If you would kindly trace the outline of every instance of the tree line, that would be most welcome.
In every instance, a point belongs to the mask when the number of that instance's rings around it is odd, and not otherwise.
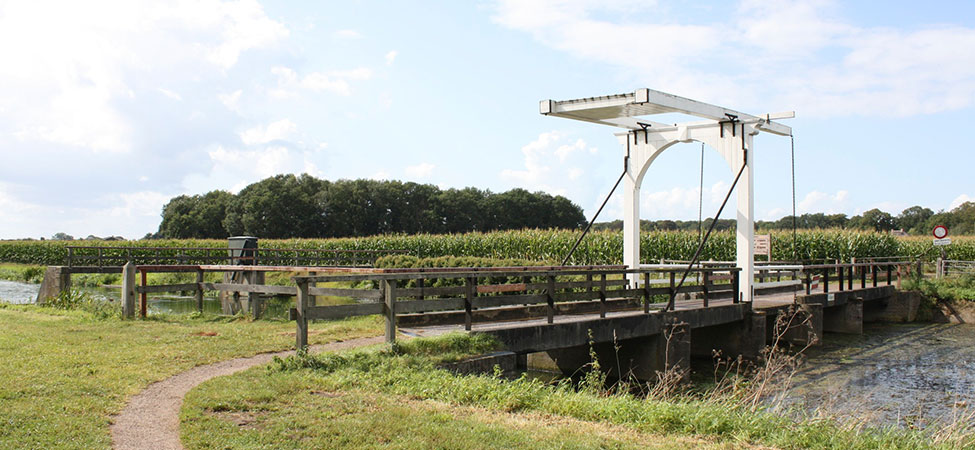
[[[807,213],[796,217],[795,226],[799,229],[811,229],[838,228],[884,232],[900,230],[912,235],[928,235],[936,225],[943,225],[949,228],[951,234],[956,235],[975,234],[975,202],[966,202],[948,211],[943,210],[936,213],[931,209],[919,206],[914,206],[904,209],[900,214],[894,215],[876,208],[852,217],[842,214]],[[657,230],[662,231],[698,231],[699,221],[663,220],[641,220],[641,229],[645,231]],[[793,228],[793,215],[787,215],[777,220],[769,221],[755,221],[755,227],[757,231],[780,230],[788,230]],[[594,224],[594,229],[609,230],[622,230],[622,220]],[[720,219],[714,228],[718,230],[735,229],[736,221],[732,219]],[[708,217],[700,225],[705,232],[713,219]]]
[[[266,238],[317,238],[365,236],[394,233],[455,233],[532,228],[578,228],[586,222],[583,210],[565,197],[518,189],[499,193],[473,188],[443,190],[433,185],[408,182],[368,180],[364,179],[328,181],[305,174],[300,176],[288,174],[274,176],[249,185],[236,194],[218,190],[199,195],[182,195],[172,198],[163,208],[159,229],[152,238],[224,238],[235,235],[250,235]]]

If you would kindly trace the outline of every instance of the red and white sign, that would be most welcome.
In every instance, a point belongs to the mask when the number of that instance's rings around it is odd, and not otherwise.
[[[935,227],[934,228],[932,233],[935,238],[939,239],[943,239],[947,237],[948,235],[948,228],[942,225],[939,225]]]

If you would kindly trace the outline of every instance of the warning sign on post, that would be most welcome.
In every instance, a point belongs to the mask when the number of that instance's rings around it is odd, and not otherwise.
[[[763,235],[754,235],[754,245],[753,247],[755,255],[763,255],[770,256],[771,245],[770,244],[771,239],[769,234]]]

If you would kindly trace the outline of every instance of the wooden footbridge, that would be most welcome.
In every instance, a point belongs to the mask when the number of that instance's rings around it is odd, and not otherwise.
[[[384,316],[386,341],[393,342],[399,334],[428,337],[453,331],[491,334],[504,343],[507,351],[491,357],[483,364],[556,368],[570,374],[589,361],[591,349],[614,364],[603,365],[646,378],[667,367],[685,367],[691,355],[710,356],[715,349],[727,356],[760,357],[766,344],[777,338],[803,345],[814,345],[825,331],[861,333],[863,321],[881,320],[908,321],[914,318],[919,299],[897,293],[902,278],[921,269],[919,261],[878,259],[840,264],[757,263],[751,293],[742,290],[741,270],[730,262],[691,264],[669,261],[629,270],[626,266],[562,266],[481,268],[389,269],[366,267],[378,254],[367,252],[347,252],[286,250],[227,256],[216,249],[187,249],[174,253],[172,249],[140,249],[122,254],[89,249],[87,257],[74,255],[66,266],[50,267],[48,277],[65,289],[72,273],[123,272],[122,300],[125,317],[132,317],[138,311],[146,315],[146,296],[151,293],[193,292],[201,309],[204,293],[212,290],[246,302],[255,318],[260,315],[262,296],[289,295],[297,298],[289,317],[296,322],[296,347],[307,346],[309,321],[376,315]],[[195,272],[196,282],[147,286],[145,274],[152,272]],[[284,271],[310,274],[293,278],[293,286],[264,285],[264,273]],[[322,297],[340,297],[348,304],[319,305],[316,300]],[[224,273],[223,282],[204,282],[204,273]],[[281,265],[240,265],[241,258],[276,263]],[[689,270],[688,284],[677,281]],[[345,258],[346,266],[333,265],[338,258]]]
[[[389,271],[365,274],[336,274],[296,277],[297,301],[290,317],[297,322],[296,346],[307,346],[308,321],[368,315],[384,315],[387,341],[395,341],[397,332],[421,337],[456,331],[491,334],[501,341],[508,351],[489,357],[483,364],[513,368],[519,365],[554,368],[570,374],[590,361],[590,348],[622,372],[649,379],[657,371],[674,367],[687,368],[691,355],[711,356],[716,349],[727,356],[760,357],[766,344],[777,338],[802,345],[816,345],[824,332],[861,333],[864,320],[911,321],[915,315],[918,299],[897,294],[901,278],[917,268],[916,262],[890,261],[838,264],[758,266],[759,278],[767,281],[755,283],[755,294],[747,297],[741,293],[738,267],[692,267],[696,282],[683,286],[675,282],[687,266],[653,265],[634,270],[619,266],[475,269],[445,269],[426,271]],[[316,306],[317,295],[353,297],[363,302],[349,305]],[[353,289],[318,288],[317,283],[343,282],[369,287]]]

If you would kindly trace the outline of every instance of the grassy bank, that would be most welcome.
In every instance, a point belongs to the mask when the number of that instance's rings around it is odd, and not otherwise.
[[[106,448],[110,447],[109,418],[123,407],[126,397],[139,391],[149,384],[198,365],[264,352],[288,349],[294,345],[294,323],[280,321],[251,321],[239,318],[159,317],[144,321],[123,321],[112,319],[101,319],[89,312],[74,310],[63,311],[45,307],[0,305],[0,381],[0,448]],[[316,344],[382,333],[380,322],[373,317],[355,320],[315,323],[310,338]]]
[[[398,448],[423,448],[432,443],[448,448],[494,448],[520,446],[539,448],[627,448],[633,443],[664,447],[708,446],[745,447],[768,445],[783,448],[889,448],[893,449],[948,448],[973,444],[970,437],[937,440],[921,432],[899,429],[867,429],[828,419],[791,420],[759,408],[745,407],[738,396],[679,396],[666,399],[647,399],[590,386],[577,389],[567,383],[551,386],[527,378],[510,381],[491,376],[458,376],[436,367],[443,354],[463,354],[465,347],[480,352],[479,344],[462,337],[451,337],[429,346],[415,341],[390,350],[284,359],[267,367],[204,383],[188,395],[182,411],[181,433],[188,448],[216,448],[227,444],[237,448],[278,447],[371,447],[385,444]],[[591,439],[608,426],[637,441]],[[526,429],[544,436],[538,441],[525,439]],[[425,414],[407,414],[407,410],[429,412]]]

